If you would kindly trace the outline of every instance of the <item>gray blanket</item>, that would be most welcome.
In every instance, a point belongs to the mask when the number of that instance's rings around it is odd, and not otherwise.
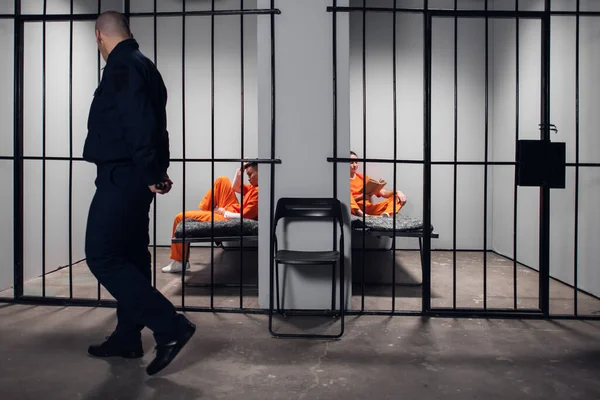
[[[218,221],[214,221],[214,237],[226,237],[239,236],[241,232],[245,236],[258,236],[258,221],[247,219],[243,219],[243,230],[241,220],[231,219],[232,220]],[[202,222],[191,219],[185,219],[185,237],[211,237],[212,233],[212,222]],[[181,238],[183,235],[183,222],[180,222],[176,228],[175,233],[175,238]]]
[[[232,219],[224,221],[214,221],[214,237],[230,237],[239,236],[241,231],[244,236],[258,236],[258,221],[247,219],[243,219],[243,229],[241,230],[241,220]],[[394,218],[390,217],[372,216],[366,216],[365,226],[363,224],[363,218],[353,215],[351,219],[351,226],[353,230],[361,230],[364,226],[373,231],[388,232],[392,232]],[[185,224],[186,237],[211,237],[212,231],[212,222],[202,222],[191,219],[186,219]],[[395,215],[396,223],[395,231],[415,231],[422,230],[424,222],[420,219],[400,214]],[[183,237],[183,222],[176,227],[175,234],[176,239]]]
[[[388,232],[393,232],[394,218],[390,217],[372,216],[369,215],[365,217],[365,221],[363,225],[363,217],[360,217],[352,215],[351,224],[353,230],[362,230],[364,225],[365,227],[373,231]],[[396,224],[395,228],[397,232],[406,231],[414,231],[423,229],[423,221],[420,219],[400,214],[395,215]]]

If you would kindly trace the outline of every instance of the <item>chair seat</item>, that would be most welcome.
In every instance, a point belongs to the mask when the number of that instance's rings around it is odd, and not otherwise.
[[[276,253],[275,258],[277,262],[285,264],[315,264],[313,265],[332,263],[338,261],[341,252],[336,251],[299,251],[281,250]]]

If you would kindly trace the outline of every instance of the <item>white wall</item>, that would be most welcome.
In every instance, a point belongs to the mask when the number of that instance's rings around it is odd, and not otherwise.
[[[185,71],[182,67],[182,17],[159,17],[157,25],[157,64],[164,78],[169,94],[167,113],[171,144],[171,157],[181,159],[183,155],[183,108],[182,77],[185,73],[185,112],[186,158],[211,158],[211,96],[210,51],[211,35],[210,16],[186,17]],[[241,100],[240,17],[215,17],[215,63],[214,158],[241,158]],[[46,156],[69,156],[69,22],[48,22],[47,26],[46,89]],[[74,22],[73,64],[73,155],[80,158],[87,130],[87,118],[93,92],[97,85],[97,51],[94,38],[94,22]],[[46,272],[68,265],[69,161],[46,161]],[[24,151],[27,156],[42,156],[42,23],[27,23],[25,31]],[[157,207],[157,245],[170,245],[173,216],[184,209],[195,209],[212,181],[210,163],[186,163],[186,187],[185,206],[183,198],[183,162],[172,162],[169,172],[176,185],[168,196],[159,196]],[[25,280],[42,274],[42,161],[26,160],[24,169],[24,202],[25,212],[24,239],[28,246],[24,256]],[[257,157],[256,16],[244,16],[244,92],[245,96],[244,119],[244,158]],[[73,237],[73,262],[84,258],[84,235],[89,204],[94,192],[95,166],[76,160],[73,164]],[[154,61],[154,27],[152,18],[132,18],[131,27],[143,53]],[[215,163],[214,178],[224,174],[231,178],[239,163]],[[224,0],[216,3],[219,9],[239,8],[239,0]],[[23,4],[24,12],[39,13],[42,9],[35,1]],[[132,2],[132,11],[151,11],[144,2]],[[58,2],[54,2],[48,13],[69,12]],[[166,12],[180,2],[159,2]],[[86,8],[80,3],[76,12],[95,12],[94,7]],[[12,127],[9,136],[2,134],[2,141],[12,144]],[[245,0],[244,8],[254,8],[257,1]],[[210,2],[195,4],[196,9],[210,7]],[[103,10],[111,3],[103,1]],[[115,7],[122,3],[113,1]]]
[[[333,153],[332,137],[333,123],[332,19],[321,0],[304,0],[302,1],[276,1],[274,6],[281,9],[282,14],[276,17],[275,33],[276,75],[276,157],[282,159],[282,164],[275,167],[275,199],[282,197],[332,197],[333,164],[326,161]],[[289,266],[286,276],[281,278],[285,285],[285,308],[329,308],[331,304],[331,267],[301,268]],[[270,157],[271,116],[270,111],[270,60],[271,48],[269,19],[259,20],[259,106],[260,149],[262,157]],[[338,22],[338,126],[339,130],[338,149],[340,156],[349,152],[348,54],[348,17],[340,14]],[[332,222],[295,222],[286,229],[278,229],[280,248],[303,250],[329,250],[332,245]],[[269,229],[260,229],[260,240],[266,244],[259,249],[260,270],[259,275],[261,290],[259,300],[261,307],[268,306],[269,268]],[[349,184],[347,172],[340,168],[338,172],[338,196],[346,204],[349,200]],[[269,227],[269,192],[260,191],[260,223],[262,227]],[[350,278],[349,239],[346,243],[346,277]],[[269,0],[259,0],[259,7],[269,7]],[[338,5],[349,4],[344,1],[338,1]],[[307,29],[306,21],[310,21],[310,29]]]

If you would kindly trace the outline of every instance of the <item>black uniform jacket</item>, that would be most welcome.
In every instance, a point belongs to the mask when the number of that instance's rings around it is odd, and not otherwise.
[[[161,76],[153,63],[140,52],[138,43],[133,39],[128,39],[119,43],[111,52],[108,57],[101,82],[95,92],[88,119],[88,132],[84,146],[83,159],[100,166],[108,164],[136,164],[146,184],[151,185],[162,181],[169,166],[169,140],[166,125],[166,112],[167,92]]]

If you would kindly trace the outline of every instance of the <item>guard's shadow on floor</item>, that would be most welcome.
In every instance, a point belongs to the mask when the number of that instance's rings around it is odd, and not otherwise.
[[[212,291],[213,295],[221,296],[235,296],[239,295],[239,289],[240,281],[244,284],[243,296],[258,296],[258,252],[255,248],[242,251],[232,249],[224,251],[220,249],[215,249],[213,256],[213,266],[211,269],[211,261],[209,255],[207,262],[196,262],[192,261],[190,271],[186,272],[186,286],[185,291],[186,295],[210,296]],[[181,288],[179,287],[173,292],[176,294],[181,294]],[[214,292],[210,287],[212,281],[215,285]],[[244,279],[239,279],[241,275]]]
[[[388,241],[381,243],[381,248],[370,247],[365,250],[360,249],[359,244],[354,244],[352,251],[352,271],[353,293],[362,293],[364,284],[364,296],[383,297],[390,297],[395,294],[395,297],[414,298],[422,298],[422,268],[420,251],[397,251],[394,258],[394,252],[390,249]],[[431,297],[437,297],[433,292]],[[395,289],[393,284],[395,280]]]

